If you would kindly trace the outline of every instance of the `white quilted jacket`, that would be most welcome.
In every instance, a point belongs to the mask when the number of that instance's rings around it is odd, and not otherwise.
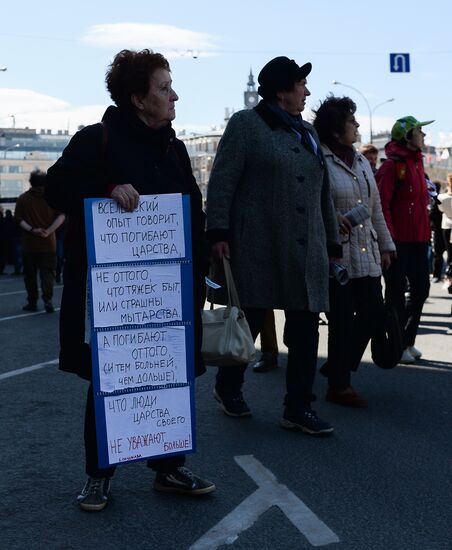
[[[336,156],[332,152],[328,147],[323,146],[323,151],[326,159],[330,180],[331,192],[335,208],[338,213],[344,214],[359,204],[364,204],[369,210],[371,217],[352,229],[352,234],[342,237],[343,255],[343,261],[351,278],[358,278],[367,276],[376,277],[382,275],[380,251],[395,251],[395,247],[387,227],[382,211],[379,193],[371,168],[366,158],[358,152],[355,157],[354,163],[351,169]]]

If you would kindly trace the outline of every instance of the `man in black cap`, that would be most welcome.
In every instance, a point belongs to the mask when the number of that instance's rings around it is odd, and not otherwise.
[[[318,313],[328,309],[328,257],[336,258],[341,255],[336,218],[330,195],[328,178],[315,129],[301,118],[309,92],[306,79],[312,68],[310,62],[301,66],[286,57],[277,57],[265,65],[258,76],[259,92],[263,99],[254,109],[241,111],[231,117],[218,148],[208,188],[207,209],[207,227],[214,258],[221,261],[224,256],[229,258],[241,302],[254,339],[260,333],[268,309],[284,309],[286,317],[284,340],[288,348],[288,354],[284,411],[280,424],[283,428],[302,431],[312,435],[332,433],[333,428],[318,417],[311,408],[312,390],[316,369],[318,342]],[[241,393],[246,365],[219,367],[214,395],[227,415],[237,417],[249,416],[251,412]]]

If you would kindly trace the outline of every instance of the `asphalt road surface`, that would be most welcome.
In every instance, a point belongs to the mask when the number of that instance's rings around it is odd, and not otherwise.
[[[368,410],[352,410],[324,402],[327,381],[318,375],[314,391],[319,396],[314,406],[321,417],[335,425],[335,435],[330,438],[315,438],[282,430],[279,426],[284,388],[286,350],[281,346],[280,368],[267,374],[247,373],[245,396],[254,416],[238,420],[225,416],[212,397],[215,368],[196,382],[198,452],[188,458],[187,466],[217,484],[216,493],[200,499],[158,494],[152,490],[153,473],[140,463],[119,467],[112,483],[112,499],[102,513],[82,513],[74,500],[85,481],[82,436],[86,382],[57,370],[58,340],[58,313],[25,314],[21,309],[26,300],[21,277],[5,276],[0,278],[0,451],[0,549],[138,549],[179,550],[217,547],[214,530],[230,533],[222,548],[287,550],[312,548],[314,544],[340,550],[451,550],[451,468],[452,322],[451,311],[452,297],[438,284],[433,284],[416,345],[425,353],[415,366],[400,366],[388,372],[375,367],[367,354],[352,383],[370,402]],[[319,366],[326,351],[326,327],[321,327]],[[278,336],[281,341],[283,316],[278,313]],[[57,308],[61,294],[61,287],[55,289]]]

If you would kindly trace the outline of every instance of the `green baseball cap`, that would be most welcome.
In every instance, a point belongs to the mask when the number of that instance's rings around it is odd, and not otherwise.
[[[398,141],[404,138],[409,131],[415,128],[424,126],[430,124],[434,122],[434,120],[425,121],[421,122],[412,116],[407,116],[401,118],[397,120],[393,126],[391,131],[391,135],[392,139]]]

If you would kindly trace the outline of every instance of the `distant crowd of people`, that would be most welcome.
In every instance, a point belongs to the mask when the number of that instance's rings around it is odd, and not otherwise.
[[[13,216],[11,208],[5,210],[0,205],[0,275],[5,274],[5,269],[10,265],[14,267],[14,275],[21,275],[22,271],[22,254],[21,233],[20,229]]]
[[[23,234],[21,262],[19,258],[18,232],[10,211],[2,222],[2,234],[11,236],[1,258],[14,264],[16,273],[24,272],[28,301],[24,309],[36,312],[38,299],[36,272],[41,273],[42,297],[46,311],[53,311],[52,294],[58,248],[56,233],[67,217],[63,295],[60,322],[60,368],[90,381],[85,412],[85,465],[88,478],[77,500],[82,510],[99,511],[107,505],[114,468],[99,468],[95,426],[90,347],[85,339],[87,263],[84,232],[83,199],[91,197],[112,197],[125,211],[134,211],[142,194],[179,193],[190,195],[194,274],[195,334],[195,365],[197,376],[206,371],[201,352],[202,329],[201,314],[205,299],[204,279],[212,264],[222,265],[223,257],[229,260],[242,307],[254,339],[261,333],[263,352],[253,371],[263,373],[278,367],[278,348],[273,310],[280,309],[285,313],[284,342],[288,349],[285,392],[280,427],[313,435],[331,435],[334,426],[319,417],[311,405],[318,358],[319,314],[325,311],[328,319],[328,356],[320,371],[328,380],[327,401],[347,407],[368,407],[367,399],[352,386],[352,373],[357,370],[369,341],[385,323],[388,306],[395,311],[401,338],[400,363],[414,363],[423,354],[415,345],[423,305],[429,293],[431,270],[434,283],[441,279],[452,259],[452,173],[446,190],[431,187],[423,167],[424,126],[433,122],[405,116],[395,121],[385,151],[386,159],[378,168],[378,151],[371,143],[356,151],[359,124],[352,98],[329,96],[318,104],[312,125],[301,118],[310,92],[307,81],[313,67],[282,56],[270,60],[258,74],[260,102],[254,109],[239,111],[231,117],[220,142],[209,181],[206,216],[184,143],[176,138],[172,125],[178,96],[174,90],[168,61],[160,54],[145,50],[139,52],[124,50],[116,55],[105,78],[114,105],[107,108],[101,123],[88,126],[76,134],[48,174],[35,173],[30,176],[31,189],[17,200],[15,219]],[[159,491],[203,495],[214,491],[215,485],[190,471],[185,464],[185,455],[178,454],[147,461],[156,474],[154,488]],[[247,365],[219,367],[213,394],[226,415],[238,418],[252,415],[243,393]]]

